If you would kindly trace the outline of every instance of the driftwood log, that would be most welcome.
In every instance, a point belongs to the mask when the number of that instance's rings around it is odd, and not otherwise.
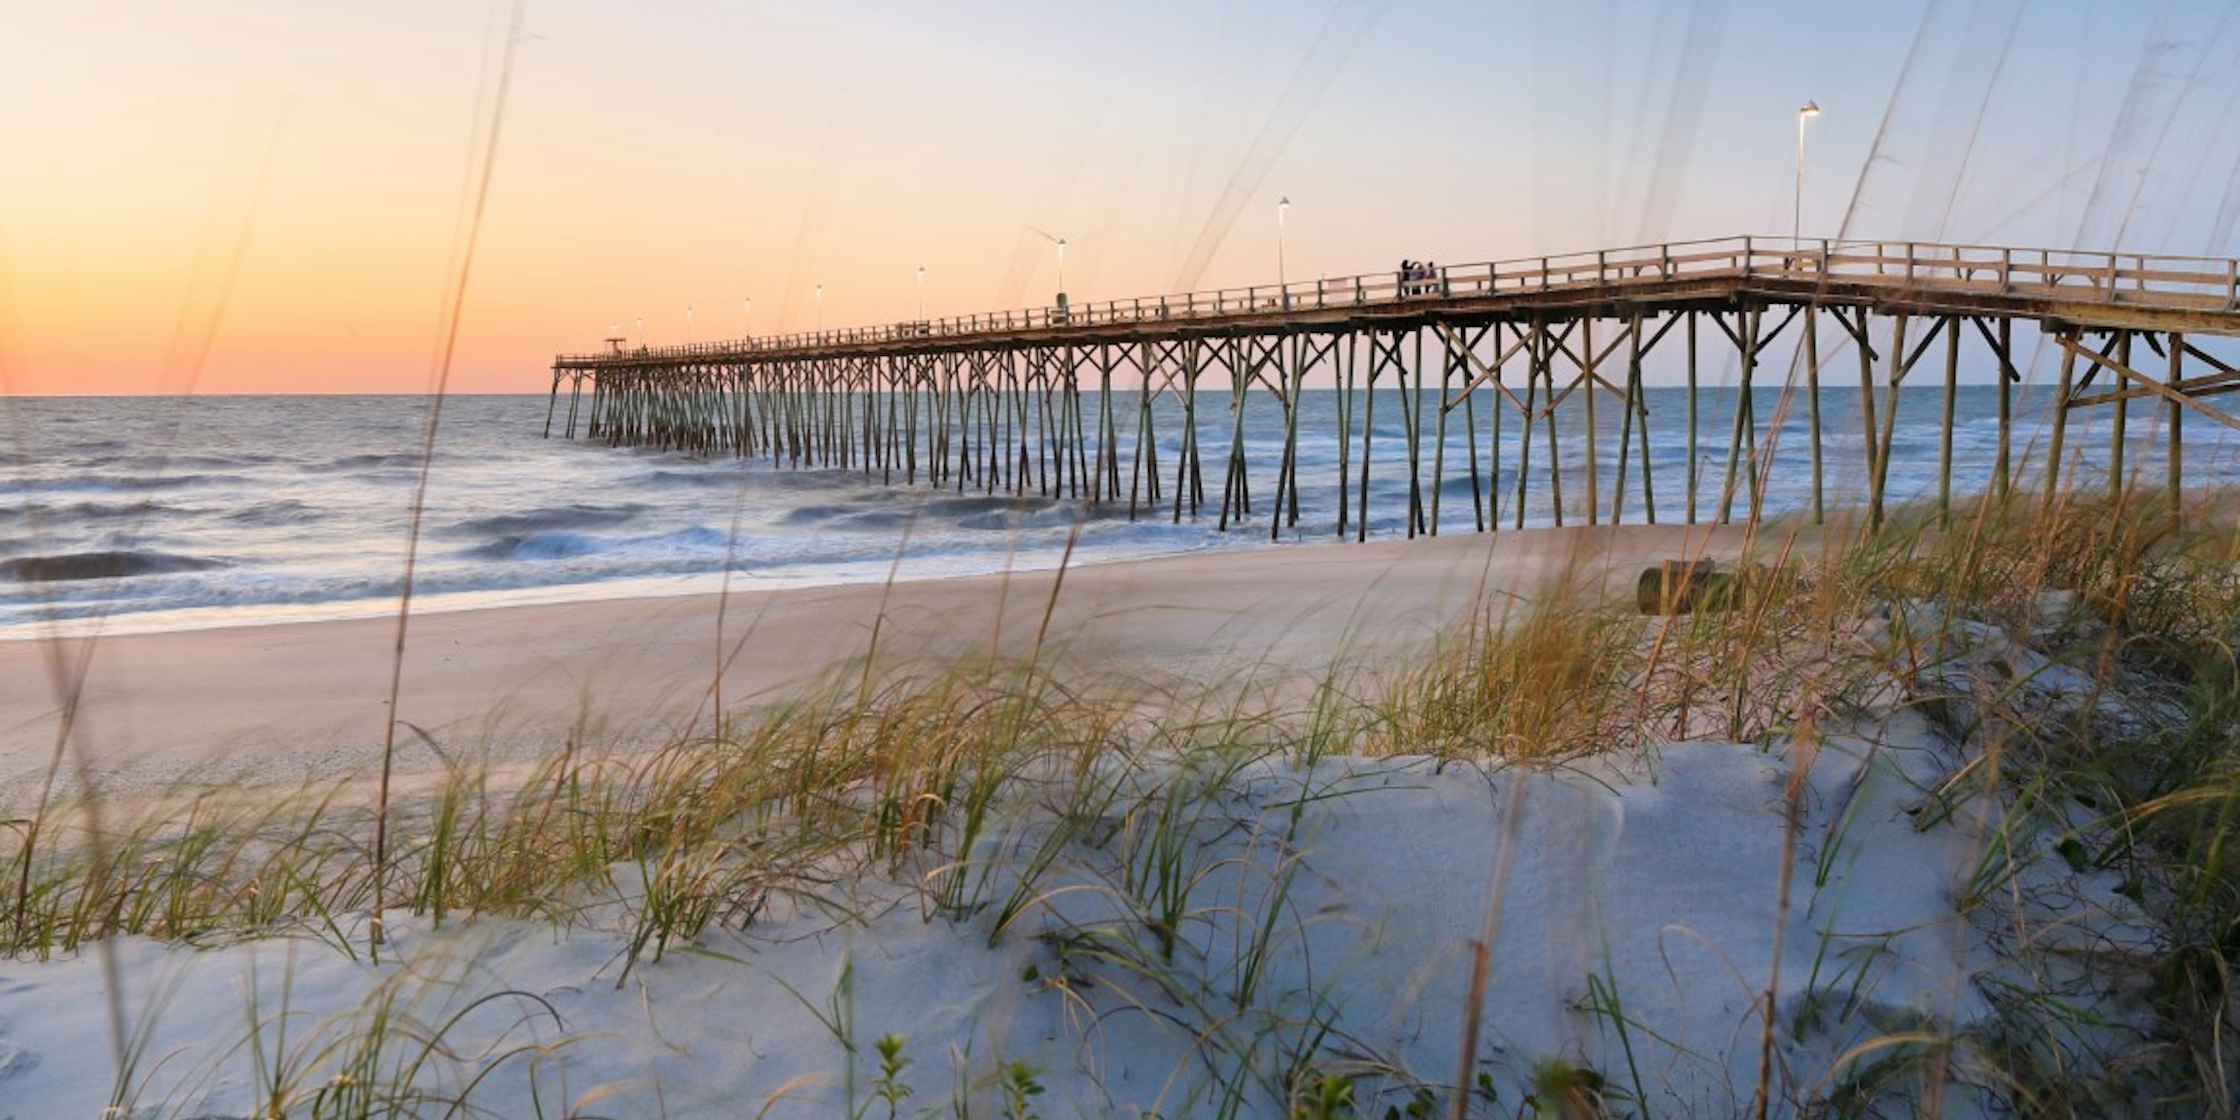
[[[1670,560],[1643,571],[1637,583],[1636,605],[1642,614],[1674,615],[1731,609],[1746,600],[1750,582],[1748,572],[1719,568],[1718,562],[1708,559]]]

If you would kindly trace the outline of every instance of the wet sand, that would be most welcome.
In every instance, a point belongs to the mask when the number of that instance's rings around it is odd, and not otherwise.
[[[1369,668],[1419,649],[1482,603],[1528,599],[1554,588],[1627,600],[1642,569],[1676,557],[1737,555],[1745,540],[1740,528],[1603,527],[1233,550],[1031,573],[920,582],[585,602],[425,614],[410,620],[398,706],[401,768],[425,770],[472,751],[518,755],[557,748],[571,734],[600,743],[657,742],[707,726],[719,667],[725,708],[784,698],[854,664],[876,645],[881,661],[952,665],[959,658],[1029,656],[1041,632],[1041,659],[1064,674],[1108,674],[1149,684],[1316,680],[1335,666]],[[233,784],[363,774],[378,763],[396,643],[394,618],[265,625],[74,640],[0,641],[0,786],[15,803],[34,795],[62,738],[72,681],[81,685],[64,755],[64,787],[90,780],[111,793],[168,788],[179,782]]]

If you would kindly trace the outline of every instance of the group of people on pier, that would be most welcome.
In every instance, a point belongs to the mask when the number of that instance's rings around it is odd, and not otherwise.
[[[1404,259],[1399,266],[1397,293],[1403,297],[1422,295],[1443,294],[1444,283],[1434,262]]]

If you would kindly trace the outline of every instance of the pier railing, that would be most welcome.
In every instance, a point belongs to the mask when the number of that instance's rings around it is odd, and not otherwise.
[[[1556,292],[1654,287],[1697,281],[1761,280],[1788,285],[1926,291],[2175,311],[2240,314],[2240,260],[2146,254],[1873,240],[1815,240],[1746,236],[1431,268],[1414,276],[1394,271],[1215,290],[1040,307],[754,338],[559,356],[560,364],[593,364],[620,359],[715,359],[842,347],[1062,330],[1080,327],[1312,313]]]

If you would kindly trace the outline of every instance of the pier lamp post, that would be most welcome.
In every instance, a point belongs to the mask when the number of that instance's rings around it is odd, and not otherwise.
[[[1801,218],[1803,167],[1806,129],[1807,121],[1821,114],[1821,110],[1814,101],[1808,100],[1797,112],[1797,135],[1794,188],[1792,238],[1793,246],[1801,246]]]
[[[1289,305],[1289,297],[1286,274],[1285,257],[1286,218],[1290,203],[1287,196],[1282,196],[1277,204],[1278,224],[1278,260],[1279,286],[1283,308],[1287,310]]]
[[[743,301],[743,316],[742,323],[744,336],[751,339],[751,312],[753,300],[748,298]]]
[[[687,344],[690,345],[693,340],[692,324],[693,312],[693,307],[689,305],[685,310],[685,335]]]
[[[917,287],[917,321],[923,322],[925,318],[924,309],[924,293],[927,271],[925,267],[921,265],[916,269]]]
[[[816,333],[821,336],[822,330],[822,294],[825,287],[820,283],[815,286],[814,293],[815,317],[814,321]]]
[[[638,348],[643,351],[646,347],[646,342],[643,325],[644,319],[640,316],[636,318],[636,330],[638,341]]]
[[[1068,308],[1068,297],[1064,280],[1064,267],[1067,242],[1063,237],[1056,239],[1057,271],[1056,316],[1061,321],[1070,321],[1070,312]]]

